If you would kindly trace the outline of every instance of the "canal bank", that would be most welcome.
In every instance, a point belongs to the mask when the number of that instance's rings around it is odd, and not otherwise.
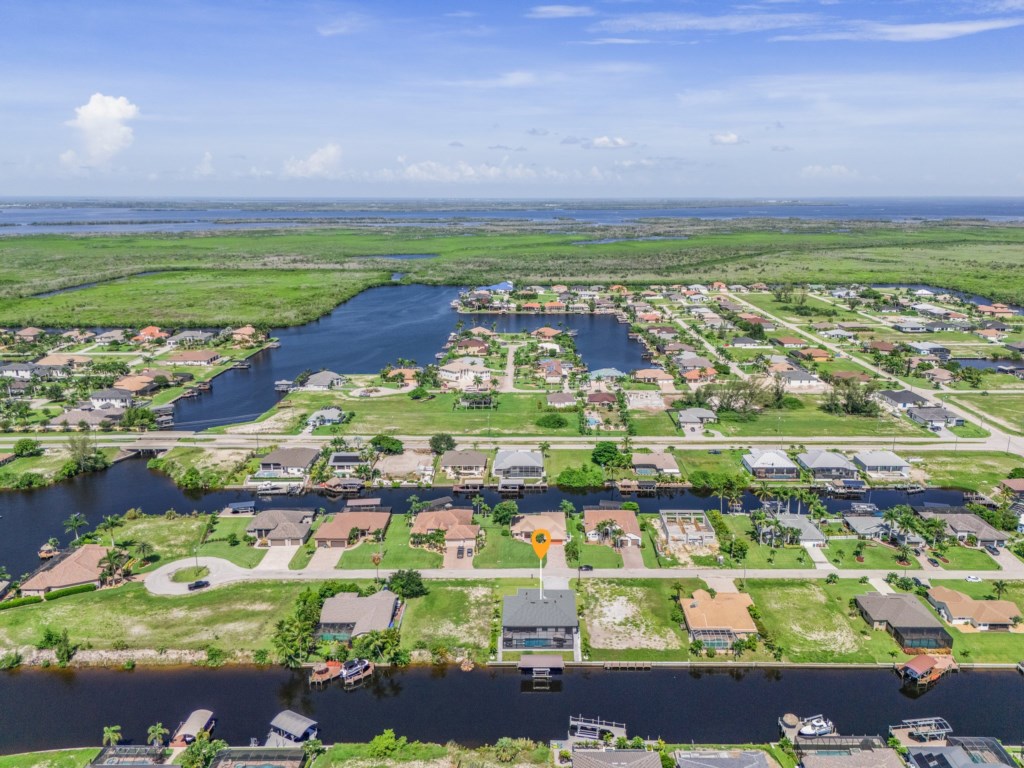
[[[776,719],[785,712],[826,713],[843,733],[884,733],[888,725],[910,717],[944,716],[960,735],[991,735],[1011,743],[1021,740],[1019,713],[1024,705],[1024,686],[1018,673],[968,671],[944,681],[920,698],[901,692],[890,670],[709,669],[608,672],[601,670],[568,670],[551,692],[539,693],[516,671],[491,668],[469,672],[443,667],[382,671],[364,687],[348,691],[338,686],[310,691],[304,672],[272,668],[173,669],[122,671],[96,670],[21,670],[0,675],[0,754],[95,744],[105,725],[120,724],[127,741],[143,743],[148,726],[155,722],[175,723],[196,708],[211,708],[219,719],[215,735],[239,746],[266,735],[267,724],[281,709],[290,708],[320,722],[323,741],[367,741],[387,727],[411,739],[443,743],[451,739],[472,747],[510,735],[542,740],[563,737],[569,715],[582,714],[628,723],[631,733],[678,743],[766,742],[778,738]]]

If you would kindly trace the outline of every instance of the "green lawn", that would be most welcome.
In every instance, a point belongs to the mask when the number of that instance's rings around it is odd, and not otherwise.
[[[748,554],[738,566],[753,569],[773,568],[786,569],[794,569],[813,568],[813,564],[804,547],[795,545],[774,548],[758,543],[756,537],[752,537],[753,526],[749,515],[725,515],[723,519],[726,525],[737,537],[747,541],[749,545]],[[725,546],[727,542],[720,542],[720,545]]]
[[[99,750],[95,748],[84,748],[16,754],[0,756],[0,768],[82,768],[98,755]]]
[[[212,643],[227,651],[269,649],[274,624],[290,612],[295,597],[311,583],[304,582],[260,582],[228,585],[175,597],[153,596],[139,583],[68,597],[61,600],[24,606],[6,611],[0,624],[0,646],[12,647],[37,643],[44,627],[67,628],[72,642],[100,649],[110,649],[125,643],[128,649],[203,649]]]
[[[592,448],[580,449],[573,448],[567,449],[553,449],[548,450],[545,462],[545,467],[547,474],[550,478],[556,478],[563,469],[577,467],[591,463]]]
[[[671,417],[669,411],[654,412],[650,411],[635,410],[630,412],[636,435],[640,437],[665,436],[673,436],[679,434],[676,422]]]
[[[171,581],[177,583],[186,583],[205,578],[210,573],[209,568],[202,566],[186,566],[174,572],[171,577]]]
[[[991,493],[1000,480],[1007,477],[1011,469],[1024,465],[1024,460],[1017,456],[995,451],[955,452],[947,449],[946,451],[923,451],[919,454],[920,460],[916,466],[925,470],[932,485]],[[904,452],[904,459],[909,454]]]
[[[810,436],[831,437],[866,436],[906,436],[921,437],[934,436],[928,431],[907,420],[888,415],[869,417],[838,415],[825,412],[819,409],[820,398],[813,396],[800,396],[799,400],[804,404],[803,408],[792,410],[769,410],[750,420],[736,420],[729,414],[723,414],[718,424],[712,427],[726,436],[742,437],[761,436]]]
[[[295,552],[288,566],[290,570],[300,570],[308,566],[316,550],[316,543],[312,537],[318,528],[324,523],[334,518],[333,515],[320,515],[314,521],[311,528],[311,532],[309,540]]]
[[[347,398],[337,393],[294,393],[286,398],[296,415],[310,413],[318,408],[333,405],[354,413],[353,419],[338,429],[338,433],[373,434],[385,432],[416,435],[430,435],[442,432],[457,434],[499,436],[504,435],[553,436],[579,436],[576,414],[566,414],[567,426],[556,429],[538,427],[535,422],[545,414],[546,394],[497,394],[498,407],[493,409],[458,409],[453,407],[459,396],[453,393],[439,394],[428,400],[414,401],[404,394],[372,398]]]
[[[854,540],[844,540],[830,543],[823,551],[828,559],[840,569],[899,570],[921,570],[921,564],[911,555],[909,564],[905,565],[897,562],[896,549],[877,542],[865,542],[865,547],[862,554],[865,562],[858,562],[853,554],[858,542]]]
[[[990,435],[989,431],[971,422],[966,422],[961,426],[950,427],[949,430],[960,438],[968,439],[977,438],[984,438]]]
[[[145,515],[133,520],[127,520],[114,531],[114,539],[121,546],[126,548],[133,556],[137,556],[136,547],[141,542],[146,542],[154,548],[155,552],[149,559],[149,564],[144,568],[140,562],[135,570],[139,572],[147,571],[166,563],[191,556],[206,525],[207,516],[203,515],[196,516],[188,515],[169,520],[160,515]],[[109,543],[109,535],[99,536],[99,543],[105,544]]]
[[[380,567],[390,569],[414,568],[420,569],[441,567],[443,556],[439,553],[420,548],[410,547],[410,527],[407,522],[408,518],[406,514],[396,514],[392,516],[384,541],[378,546],[375,542],[365,541],[353,548],[344,550],[337,568],[349,570],[375,569],[371,556],[379,550],[383,555]]]
[[[315,762],[309,764],[309,768],[346,768],[355,762],[368,761],[377,764],[384,764],[380,759],[371,756],[368,744],[358,744],[342,743],[329,746],[325,753],[316,758]],[[407,743],[387,758],[387,763],[428,762],[439,760],[448,754],[450,748],[440,745],[413,741]],[[12,766],[12,768],[23,768],[20,766]]]
[[[243,568],[252,568],[261,562],[267,552],[266,548],[256,548],[243,542],[247,528],[252,520],[249,516],[238,518],[217,518],[216,526],[206,541],[199,549],[198,555],[202,556],[223,558]],[[226,539],[232,532],[237,536],[239,543],[235,545],[230,545]]]
[[[739,474],[744,472],[742,457],[747,451],[736,449],[720,449],[713,453],[707,449],[690,449],[682,448],[673,450],[683,475],[688,477],[697,471],[703,471],[715,474]],[[717,429],[717,424],[712,426]]]
[[[985,550],[969,548],[964,546],[955,546],[949,548],[943,555],[949,562],[944,564],[940,558],[940,566],[946,570],[989,570],[996,571],[1002,568]],[[934,557],[934,553],[929,553]]]
[[[477,550],[473,559],[473,567],[478,568],[534,568],[538,566],[538,559],[531,544],[512,538],[508,527],[495,524],[491,518],[482,518],[482,528],[485,534],[484,545]]]
[[[952,404],[961,404],[975,411],[997,418],[1010,425],[1019,433],[1024,427],[1024,394],[972,394],[959,392],[955,395],[947,398]]]
[[[821,580],[746,580],[745,587],[761,614],[761,623],[784,650],[784,659],[795,662],[893,662],[891,652],[895,651],[898,658],[906,658],[892,638],[886,632],[872,630],[855,609],[850,609],[850,600],[857,595],[874,591],[872,586],[853,580],[843,580],[831,585]]]
[[[608,545],[583,543],[580,548],[580,565],[588,565],[596,569],[611,568],[623,568],[623,560],[621,554]]]

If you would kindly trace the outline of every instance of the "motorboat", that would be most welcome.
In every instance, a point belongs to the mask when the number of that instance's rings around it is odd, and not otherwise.
[[[817,715],[803,719],[797,735],[807,738],[819,737],[828,735],[834,732],[834,726],[832,722],[821,715]]]
[[[349,659],[342,664],[341,675],[343,681],[348,681],[357,679],[364,675],[369,671],[372,671],[372,665],[370,661],[366,659]]]

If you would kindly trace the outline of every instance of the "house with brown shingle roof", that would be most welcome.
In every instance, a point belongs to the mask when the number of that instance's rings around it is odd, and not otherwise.
[[[34,574],[22,584],[21,591],[23,596],[43,596],[50,591],[89,584],[100,585],[103,568],[100,563],[107,554],[107,547],[95,544],[84,544],[63,558],[51,560],[47,566]]]
[[[390,512],[384,511],[346,511],[337,514],[330,520],[323,523],[314,534],[313,538],[318,548],[343,548],[349,546],[349,536],[353,530],[359,531],[355,544],[367,537],[385,533],[391,518]]]
[[[342,592],[324,601],[316,634],[319,638],[329,641],[349,641],[356,637],[374,631],[382,631],[390,628],[399,606],[398,597],[392,592],[384,590],[362,598],[358,593]]]
[[[754,603],[748,593],[718,593],[713,598],[707,590],[699,589],[694,591],[691,599],[680,599],[690,639],[703,641],[705,647],[720,649],[730,648],[734,642],[757,634],[757,627],[748,610]]]

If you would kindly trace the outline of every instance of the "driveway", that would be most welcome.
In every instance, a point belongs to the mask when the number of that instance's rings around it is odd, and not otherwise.
[[[317,548],[307,567],[308,569],[317,571],[328,570],[336,568],[342,555],[343,549],[327,548]]]
[[[563,569],[568,568],[565,554],[564,545],[558,544],[553,544],[548,549],[546,567],[550,568]]]
[[[446,570],[464,570],[473,568],[473,558],[469,557],[458,558],[457,554],[458,544],[450,543],[446,548],[442,567]]]
[[[836,570],[835,566],[831,563],[829,561],[823,549],[812,546],[807,546],[806,549],[812,561],[817,569]]]
[[[253,570],[260,571],[276,571],[284,569],[288,569],[290,562],[299,549],[299,545],[292,545],[288,546],[273,546],[269,547],[267,553],[261,561],[257,564]]]
[[[624,568],[629,569],[642,569],[646,568],[643,559],[640,547],[628,546],[620,547],[619,551],[623,559]]]

